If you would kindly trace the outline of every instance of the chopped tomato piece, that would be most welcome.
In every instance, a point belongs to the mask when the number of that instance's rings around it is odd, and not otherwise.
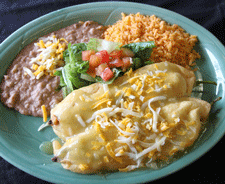
[[[89,66],[89,69],[87,71],[87,75],[88,73],[91,77],[95,78],[96,76],[95,68]]]
[[[122,57],[122,50],[113,50],[109,55],[110,58],[113,59],[117,59]]]
[[[101,57],[98,55],[95,54],[90,56],[89,66],[93,68],[94,68],[100,65],[101,63]]]
[[[125,57],[134,57],[135,54],[133,53],[134,52],[127,48],[121,48],[122,52],[122,56]]]
[[[97,68],[95,68],[96,75],[101,77],[104,81],[106,81],[112,78],[114,75],[112,71],[108,66],[106,63],[104,63],[100,64]]]
[[[82,60],[85,61],[89,61],[90,60],[90,56],[95,54],[95,51],[93,50],[84,50],[86,51],[82,51]]]
[[[108,52],[106,50],[102,50],[102,51],[97,52],[95,55],[99,56],[101,59],[101,61],[99,62],[104,63],[109,63],[109,61],[110,61]]]
[[[99,76],[103,73],[101,72],[105,72],[103,71],[109,66],[105,63],[100,64],[96,69],[95,67],[95,72],[97,76]]]
[[[125,70],[129,68],[130,67],[132,58],[130,57],[124,57],[123,59],[122,57],[123,66],[123,70]]]
[[[111,79],[111,77],[112,79],[114,75],[112,70],[108,67],[101,73],[100,77],[105,81],[107,81]]]
[[[122,60],[118,58],[116,59],[115,59],[110,62],[109,63],[110,68],[117,67],[122,67],[124,64]]]

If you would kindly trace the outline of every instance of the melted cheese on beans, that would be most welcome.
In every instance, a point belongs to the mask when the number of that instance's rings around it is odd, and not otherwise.
[[[34,44],[35,46],[39,48],[38,53],[36,57],[32,58],[30,62],[32,65],[31,70],[24,66],[24,70],[33,80],[34,78],[39,79],[44,75],[49,75],[53,76],[53,75],[57,68],[61,67],[64,65],[63,56],[63,51],[65,51],[67,46],[67,41],[63,38],[57,39],[54,35],[48,37],[44,40],[40,40],[39,42]]]

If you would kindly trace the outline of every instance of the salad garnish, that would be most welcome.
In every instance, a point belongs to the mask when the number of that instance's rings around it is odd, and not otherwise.
[[[154,63],[149,60],[152,50],[155,46],[153,41],[133,43],[121,46],[121,44],[116,42],[108,41],[103,39],[91,38],[88,43],[78,43],[73,45],[69,42],[68,47],[63,53],[63,58],[65,62],[65,66],[57,70],[54,75],[60,76],[60,84],[59,89],[63,88],[62,89],[64,98],[66,96],[74,90],[82,87],[87,86],[95,82],[98,82],[106,84],[110,84],[117,78],[122,75],[131,68],[135,70],[143,66]]]

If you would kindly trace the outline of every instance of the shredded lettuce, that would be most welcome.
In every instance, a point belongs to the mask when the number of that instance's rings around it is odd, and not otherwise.
[[[53,74],[59,76],[60,76],[60,87],[63,88],[63,96],[66,96],[74,90],[90,84],[90,82],[85,80],[80,77],[82,73],[86,73],[89,67],[89,62],[87,61],[83,61],[82,58],[82,51],[87,50],[86,43],[81,43],[75,44],[71,46],[71,43],[68,44],[68,48],[63,54],[64,60],[66,64],[61,71],[57,71]]]
[[[121,46],[120,43],[103,40],[104,39],[91,38],[88,43],[78,43],[73,45],[72,46],[70,42],[68,45],[68,49],[64,51],[63,55],[65,63],[65,66],[60,70],[58,70],[53,74],[60,77],[60,85],[58,89],[62,89],[64,98],[65,97],[74,90],[91,84],[95,82],[98,82],[106,84],[111,84],[118,77],[123,75],[127,71],[123,71],[119,68],[113,68],[114,77],[108,81],[104,81],[101,77],[97,76],[94,78],[87,74],[89,67],[89,61],[82,61],[82,51],[89,50],[94,50],[97,52],[103,50],[107,50],[109,54],[114,50],[120,50]],[[145,65],[153,63],[149,59],[153,48],[155,47],[154,42],[150,41],[151,42],[141,42],[133,43],[122,46],[122,47],[130,49],[134,52],[135,56],[132,60],[132,64],[131,66],[133,70],[135,70]]]
[[[76,64],[76,62],[82,62],[82,51],[87,50],[87,46],[86,43],[78,43],[73,45],[72,46],[70,42],[68,45],[68,49],[63,52],[63,57],[66,64],[69,63]]]
[[[146,42],[138,42],[132,43],[122,46],[123,48],[127,48],[131,50],[132,50],[135,55],[135,57],[140,58],[142,61],[149,60],[150,56],[152,52],[152,50],[155,46],[154,41],[150,41]]]
[[[108,53],[110,53],[114,50],[119,50],[121,45],[120,43],[116,42],[108,41],[103,39],[91,38],[90,38],[89,42],[87,44],[87,50],[95,50],[97,52],[103,50],[107,50]]]

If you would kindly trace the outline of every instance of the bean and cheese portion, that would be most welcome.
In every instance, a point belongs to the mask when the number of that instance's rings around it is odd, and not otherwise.
[[[111,171],[115,170],[124,171],[130,171],[142,167],[150,167],[156,162],[162,160],[166,160],[172,156],[177,152],[183,150],[188,146],[192,144],[197,137],[201,126],[201,119],[207,117],[210,109],[210,104],[201,100],[188,97],[191,92],[195,79],[194,73],[180,66],[170,63],[164,62],[162,63],[149,65],[137,70],[134,72],[130,71],[124,76],[117,79],[113,85],[106,85],[97,83],[87,87],[76,90],[69,95],[51,111],[51,120],[53,129],[57,135],[65,141],[64,145],[55,147],[53,160],[61,163],[64,168],[74,172],[85,173],[93,173],[101,171]]]
[[[50,115],[50,110],[63,99],[63,94],[62,90],[59,90],[60,80],[59,76],[52,76],[55,70],[60,70],[61,66],[64,65],[63,56],[63,51],[68,48],[68,43],[74,44],[79,43],[87,43],[90,38],[97,38],[102,39],[106,27],[94,21],[86,21],[84,22],[78,22],[45,35],[47,29],[43,30],[43,36],[35,40],[30,40],[32,42],[24,47],[15,58],[4,75],[3,79],[0,83],[0,93],[1,102],[8,107],[14,109],[21,114],[42,117],[43,115],[42,110],[44,106],[48,116]],[[18,49],[24,46],[25,41]]]

